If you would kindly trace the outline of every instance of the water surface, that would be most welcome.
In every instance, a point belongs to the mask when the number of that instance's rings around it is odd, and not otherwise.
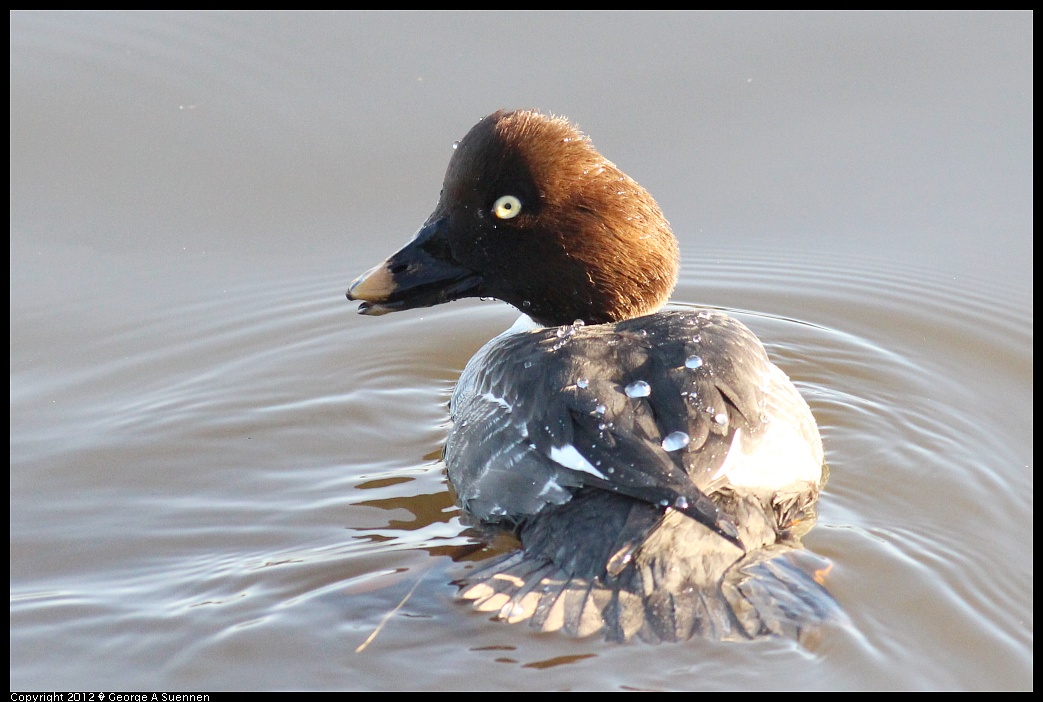
[[[11,689],[1027,689],[1032,687],[1032,393],[1031,14],[434,14],[14,13],[11,27]],[[453,602],[454,586],[476,539],[461,523],[439,460],[452,386],[470,355],[517,316],[502,303],[473,301],[376,318],[361,318],[343,297],[348,281],[405,241],[433,207],[452,143],[486,112],[531,105],[575,118],[605,154],[656,194],[680,238],[685,260],[674,303],[726,309],[752,328],[809,401],[821,427],[831,474],[806,546],[834,562],[827,584],[851,620],[806,649],[788,641],[614,645],[500,625]]]

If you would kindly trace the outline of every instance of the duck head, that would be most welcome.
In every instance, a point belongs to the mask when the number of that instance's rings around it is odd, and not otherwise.
[[[361,302],[359,313],[373,315],[438,304],[468,297],[495,297],[512,305],[542,325],[564,325],[580,320],[593,325],[641,316],[656,311],[666,302],[677,280],[679,261],[676,239],[651,194],[602,156],[579,130],[567,120],[530,111],[500,111],[483,118],[456,146],[445,175],[439,202],[427,221],[404,247],[351,283],[346,297]]]

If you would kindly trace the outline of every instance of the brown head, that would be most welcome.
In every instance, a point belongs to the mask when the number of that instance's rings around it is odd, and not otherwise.
[[[378,314],[476,296],[501,298],[545,326],[567,324],[579,319],[587,323],[603,323],[636,317],[656,311],[667,301],[677,279],[679,257],[676,240],[652,196],[598,152],[587,137],[566,120],[530,111],[499,111],[481,120],[458,144],[447,169],[439,203],[423,227],[404,248],[351,284],[347,298],[362,301],[360,313]]]

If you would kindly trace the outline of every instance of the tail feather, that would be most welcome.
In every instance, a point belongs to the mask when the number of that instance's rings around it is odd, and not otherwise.
[[[555,525],[543,514],[535,530],[520,529],[523,549],[483,563],[459,581],[460,598],[471,601],[475,608],[509,622],[526,622],[539,631],[560,631],[577,637],[601,633],[606,639],[624,641],[637,639],[652,643],[687,640],[695,636],[720,640],[748,639],[763,636],[783,636],[801,639],[806,632],[843,617],[837,604],[817,579],[829,562],[799,548],[799,543],[772,543],[745,554],[698,523],[678,513],[662,513],[647,505],[616,495],[604,493],[578,503]],[[578,523],[598,531],[586,533],[582,544],[550,535],[570,534]],[[628,508],[619,510],[619,500]]]
[[[829,561],[805,550],[779,545],[750,555],[733,569],[722,588],[749,637],[772,635],[800,638],[810,624],[832,621],[839,622],[844,618],[838,604],[819,582],[820,575],[831,567]]]

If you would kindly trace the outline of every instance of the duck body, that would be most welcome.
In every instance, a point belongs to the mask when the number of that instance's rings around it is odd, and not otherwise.
[[[651,196],[609,162],[568,121],[526,111],[496,113],[479,122],[456,147],[435,212],[407,246],[353,282],[347,296],[363,302],[359,312],[377,314],[475,296],[498,297],[528,314],[525,323],[488,342],[466,366],[451,400],[452,427],[444,451],[449,480],[465,513],[477,526],[511,531],[519,537],[522,549],[484,563],[460,581],[462,597],[508,621],[527,621],[536,629],[658,642],[701,636],[725,639],[777,634],[795,636],[834,615],[837,606],[815,578],[823,563],[800,549],[799,537],[814,522],[814,506],[824,478],[822,445],[812,411],[783,372],[770,362],[758,338],[736,319],[712,310],[660,311],[677,279],[678,257],[675,239]]]

